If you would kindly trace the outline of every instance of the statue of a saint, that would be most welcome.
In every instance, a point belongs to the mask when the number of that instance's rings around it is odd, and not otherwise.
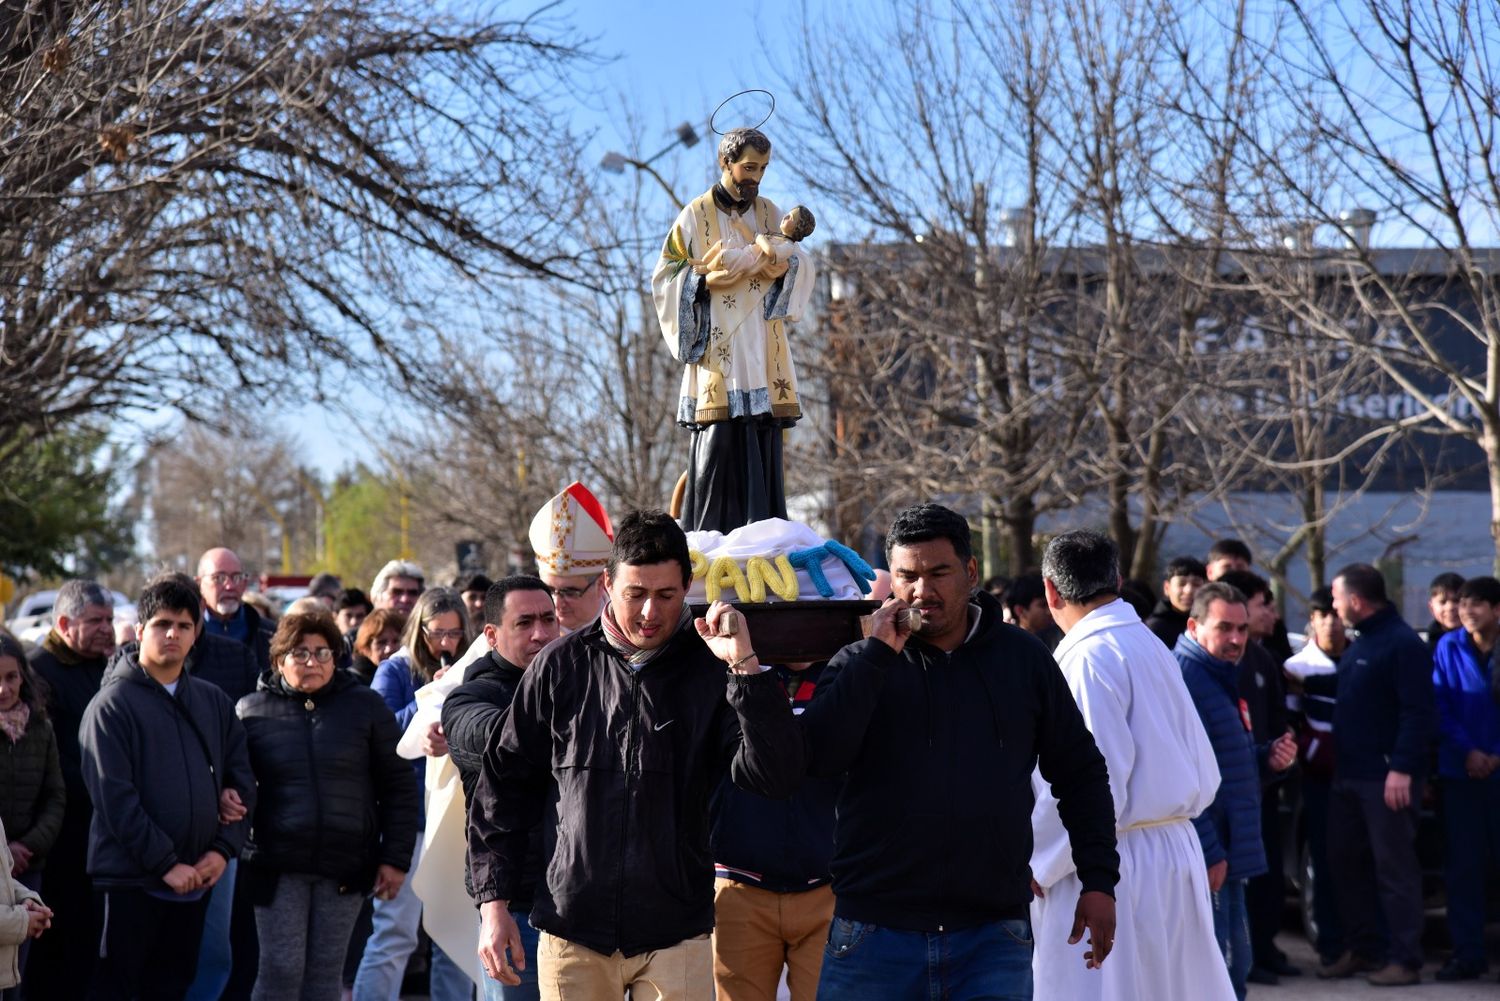
[[[654,299],[664,338],[674,357],[685,366],[676,419],[692,433],[682,521],[686,529],[726,531],[769,517],[786,518],[781,434],[801,417],[795,373],[788,350],[785,323],[800,317],[812,294],[814,262],[798,242],[813,229],[812,213],[800,206],[785,215],[758,191],[771,157],[770,139],[756,129],[734,129],[725,134],[719,146],[720,181],[680,211],[653,272]]]

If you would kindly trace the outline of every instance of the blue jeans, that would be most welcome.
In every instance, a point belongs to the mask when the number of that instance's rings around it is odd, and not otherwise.
[[[948,932],[910,932],[834,917],[820,973],[817,1001],[1013,1001],[1029,1001],[1032,997],[1032,932],[1029,920],[1006,920]]]
[[[1237,998],[1244,1001],[1247,989],[1247,977],[1252,964],[1250,936],[1245,897],[1245,879],[1227,879],[1219,891],[1211,895],[1215,935],[1227,966],[1231,982]]]
[[[422,852],[423,835],[419,832],[408,876],[395,899],[373,901],[372,930],[354,983],[353,994],[355,1001],[398,1001],[406,964],[417,944],[423,904],[412,889],[410,874],[415,871]],[[475,985],[467,974],[433,942],[429,980],[431,1001],[470,1001]]]
[[[1486,915],[1486,872],[1500,867],[1500,771],[1485,779],[1442,777],[1445,832],[1447,836],[1445,875],[1447,898],[1447,919],[1455,959],[1484,967],[1486,961],[1484,930]]]
[[[233,958],[230,937],[231,921],[238,862],[234,860],[228,862],[224,873],[208,894],[209,900],[199,952],[196,974],[184,1001],[217,1001],[229,981]]]
[[[525,957],[526,968],[520,972],[521,983],[517,986],[507,986],[481,972],[482,1001],[539,1001],[538,958],[539,932],[530,925],[527,913],[519,911],[510,911],[517,925]]]

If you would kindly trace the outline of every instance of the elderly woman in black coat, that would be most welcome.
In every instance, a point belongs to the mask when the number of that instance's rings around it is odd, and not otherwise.
[[[261,958],[253,999],[338,999],[345,948],[365,895],[394,898],[412,858],[419,806],[409,764],[396,755],[399,732],[394,716],[379,695],[334,665],[344,642],[332,617],[324,612],[284,616],[270,644],[271,668],[260,680],[257,691],[241,699],[235,710],[245,726],[259,795],[250,837],[242,858],[254,897]]]

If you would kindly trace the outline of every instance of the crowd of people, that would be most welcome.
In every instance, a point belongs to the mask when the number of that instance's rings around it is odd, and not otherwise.
[[[866,636],[822,663],[761,663],[747,620],[722,602],[696,618],[685,604],[693,567],[683,529],[662,512],[629,512],[616,526],[578,483],[544,505],[531,528],[538,573],[431,586],[419,565],[393,559],[364,592],[323,575],[279,617],[253,607],[240,556],[222,547],[203,554],[193,575],[166,572],[146,583],[129,636],[116,637],[111,593],[94,580],[68,580],[58,591],[51,632],[32,650],[0,631],[0,731],[11,744],[0,792],[0,985],[24,999],[226,998],[394,1001],[415,969],[435,1000],[540,998],[771,1001],[783,981],[794,1001],[894,998],[1227,999],[1300,972],[1275,945],[1286,893],[1279,797],[1297,787],[1314,875],[1320,975],[1396,985],[1420,982],[1423,891],[1416,830],[1439,792],[1451,954],[1435,975],[1449,981],[1485,974],[1486,881],[1500,862],[1500,688],[1490,662],[1500,627],[1500,579],[1438,577],[1425,639],[1401,619],[1376,568],[1352,563],[1312,597],[1305,644],[1293,650],[1271,587],[1236,540],[1167,563],[1158,597],[1122,580],[1115,544],[1099,533],[1073,530],[1049,541],[1039,573],[981,584],[964,518],[936,504],[906,509],[891,524]]]

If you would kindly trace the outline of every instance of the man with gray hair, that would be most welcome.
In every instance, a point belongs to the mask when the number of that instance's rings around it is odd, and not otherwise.
[[[408,616],[425,588],[425,573],[419,565],[413,562],[396,559],[386,563],[377,574],[370,588],[370,597],[376,609],[391,609]]]
[[[86,706],[99,689],[109,656],[114,652],[113,595],[94,580],[74,579],[62,584],[53,607],[54,625],[30,659],[31,666],[46,683],[48,691],[47,710],[56,734],[66,789],[64,821],[43,876],[45,898],[54,909],[53,927],[33,945],[26,970],[27,990],[32,997],[84,997],[91,977],[98,944],[98,926],[94,919],[93,887],[85,868],[92,808],[82,776],[79,726]]]
[[[1081,888],[1056,800],[1040,774],[1034,774],[1033,928],[1035,998],[1044,999],[1231,999],[1234,993],[1215,941],[1207,869],[1192,819],[1213,801],[1220,780],[1212,749],[1175,659],[1121,596],[1118,550],[1108,537],[1093,531],[1071,531],[1051,540],[1042,563],[1043,588],[1053,619],[1065,635],[1053,654],[1107,764],[1122,871],[1131,874],[1116,887],[1117,926],[1126,930],[1106,967],[1094,971],[1084,965],[1085,945],[1066,941],[1074,920],[1073,907]]]

